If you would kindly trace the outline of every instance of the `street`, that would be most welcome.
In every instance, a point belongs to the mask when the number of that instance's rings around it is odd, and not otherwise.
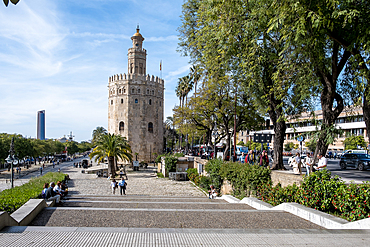
[[[332,175],[336,175],[340,177],[346,182],[354,181],[356,183],[361,183],[364,181],[370,181],[370,170],[362,171],[357,170],[353,168],[349,168],[345,170],[341,170],[339,164],[340,159],[328,159],[328,163],[327,168],[332,174]],[[288,165],[288,161],[289,157],[288,156],[284,156],[283,161],[284,159],[284,166],[289,170],[293,170],[291,169],[293,168]],[[305,168],[303,168],[302,171],[305,172]]]
[[[19,179],[18,180],[18,175],[15,171],[14,174],[14,186],[19,186],[25,183],[26,183],[32,178],[40,176],[40,174],[39,169],[34,170],[36,171],[30,172],[28,171],[22,166],[21,174]],[[84,157],[81,157],[77,158],[72,161],[68,161],[61,163],[53,168],[52,164],[45,164],[45,168],[43,170],[43,175],[47,173],[48,172],[57,172],[59,168],[63,173],[64,168],[73,166],[74,161],[75,162],[81,162]],[[2,172],[2,173],[0,177],[0,191],[11,188],[10,177],[10,172]],[[37,164],[38,165],[32,165],[30,169],[35,169],[35,167],[39,168],[41,166]],[[22,174],[27,174],[23,176]]]

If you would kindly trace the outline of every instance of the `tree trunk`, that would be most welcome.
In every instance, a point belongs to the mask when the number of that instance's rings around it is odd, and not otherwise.
[[[368,101],[369,95],[369,91],[367,87],[364,94],[363,107],[363,115],[366,127],[367,136],[369,141],[370,141],[370,102]]]
[[[270,97],[269,102],[269,106],[271,110],[268,111],[269,115],[274,127],[275,136],[274,137],[274,157],[272,167],[273,170],[285,170],[284,164],[283,161],[283,147],[286,128],[286,124],[284,120],[279,119],[282,115],[283,114],[280,100],[276,100],[273,94],[271,94]]]
[[[280,121],[275,124],[274,122],[274,130],[275,134],[274,139],[274,148],[273,152],[274,157],[272,167],[272,169],[276,170],[278,169],[285,170],[285,168],[283,162],[283,146],[285,137],[286,125],[285,121]]]
[[[114,157],[109,156],[108,159],[108,174],[112,174],[113,179],[115,176],[115,170]]]

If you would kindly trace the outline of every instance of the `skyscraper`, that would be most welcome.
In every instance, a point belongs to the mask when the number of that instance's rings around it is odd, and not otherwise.
[[[45,110],[42,110],[37,112],[37,139],[44,140],[45,140]]]

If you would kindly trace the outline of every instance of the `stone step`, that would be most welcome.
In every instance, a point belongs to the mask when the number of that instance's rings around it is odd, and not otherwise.
[[[370,236],[370,230],[331,230],[309,229],[211,229],[167,228],[163,229],[155,228],[128,228],[122,227],[118,228],[96,227],[83,228],[75,227],[39,227],[29,226],[27,227],[20,226],[4,228],[0,233],[0,246],[12,247],[13,246],[125,246],[159,246],[163,247],[182,246],[282,246],[354,246],[358,247],[369,246]]]
[[[125,196],[96,196],[86,195],[82,195],[80,196],[69,196],[65,198],[66,201],[73,200],[78,200],[87,201],[85,200],[94,201],[133,201],[138,202],[142,201],[163,202],[205,202],[216,201],[219,203],[229,203],[224,200],[221,199],[213,200],[208,199],[208,197],[174,197],[152,196],[135,196],[131,195]]]
[[[246,204],[234,204],[226,203],[222,200],[209,200],[205,202],[179,202],[157,201],[156,202],[150,201],[106,201],[84,200],[68,200],[64,201],[62,207],[74,207],[97,208],[145,208],[168,209],[230,209],[228,210],[239,209],[253,210],[255,209]]]
[[[52,227],[56,226],[77,227],[125,227],[148,228],[187,228],[222,229],[227,228],[250,229],[322,229],[321,227],[291,214],[282,211],[258,210],[247,210],[209,209],[178,209],[122,208],[78,208],[59,207],[44,209],[32,222],[30,225],[37,226],[48,226]]]

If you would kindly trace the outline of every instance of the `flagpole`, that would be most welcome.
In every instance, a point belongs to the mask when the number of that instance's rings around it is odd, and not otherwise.
[[[162,79],[162,60],[160,60],[160,79]]]

